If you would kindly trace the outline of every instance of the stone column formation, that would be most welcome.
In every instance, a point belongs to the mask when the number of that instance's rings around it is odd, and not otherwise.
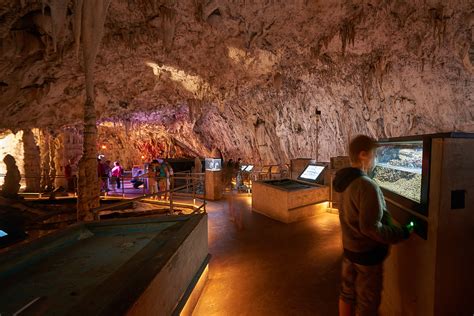
[[[40,139],[39,143],[40,145],[41,167],[41,191],[47,191],[53,189],[53,179],[51,178],[50,165],[50,139],[51,137],[47,131],[42,130],[40,133]]]
[[[23,131],[23,135],[24,157],[24,161],[25,179],[26,185],[25,192],[40,192],[41,170],[41,164],[40,149],[36,143],[35,138],[33,132],[29,129]]]
[[[60,132],[58,136],[55,137],[53,141],[54,153],[54,160],[52,165],[56,173],[56,178],[54,179],[55,189],[60,187],[67,188],[67,182],[65,178],[65,168],[67,161],[65,155],[64,137],[65,138],[64,132]]]
[[[86,80],[86,101],[84,107],[84,146],[83,155],[79,163],[78,196],[77,210],[78,220],[81,221],[93,220],[92,209],[99,206],[99,199],[100,193],[97,169],[96,151],[97,133],[94,97],[94,93],[93,70],[98,49],[103,35],[104,23],[108,8],[110,4],[110,0],[78,0],[76,3],[76,21],[80,21],[81,28],[75,27],[76,37],[78,40],[77,32],[80,32],[83,46],[83,55]]]

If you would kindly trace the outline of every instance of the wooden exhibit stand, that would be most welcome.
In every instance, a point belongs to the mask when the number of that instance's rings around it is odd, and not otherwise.
[[[206,170],[205,173],[205,196],[207,200],[220,200],[222,197],[223,190],[222,177],[222,171],[212,171]]]
[[[427,216],[420,215],[427,223],[427,240],[423,239],[414,233],[410,239],[392,247],[391,252],[385,263],[384,289],[382,295],[381,315],[472,315],[474,311],[474,188],[474,139],[467,136],[458,138],[434,137],[431,142],[431,149],[428,212]],[[397,220],[404,224],[403,211],[408,216],[416,215],[387,198],[388,209]]]
[[[252,192],[252,210],[282,222],[289,223],[305,219],[316,215],[326,211],[328,205],[329,191],[329,187],[314,184],[305,188],[290,191],[271,184],[272,180],[268,181],[257,181],[253,183]]]

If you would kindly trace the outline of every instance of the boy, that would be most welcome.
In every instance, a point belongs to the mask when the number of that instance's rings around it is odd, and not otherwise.
[[[342,282],[339,303],[339,315],[352,315],[354,306],[359,316],[371,315],[377,315],[381,297],[383,274],[383,261],[388,256],[389,245],[399,242],[408,238],[413,229],[411,226],[401,227],[395,226],[386,208],[384,197],[377,183],[368,176],[374,168],[375,162],[375,152],[377,145],[375,140],[367,136],[359,135],[350,142],[349,149],[349,154],[351,161],[351,167],[342,169],[336,174],[333,184],[336,191],[341,193],[339,216],[341,225],[344,254],[342,266]]]

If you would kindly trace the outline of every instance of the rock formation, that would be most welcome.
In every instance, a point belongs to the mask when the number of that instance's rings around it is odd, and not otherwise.
[[[14,157],[8,154],[4,157],[3,162],[5,163],[7,170],[6,174],[0,195],[6,198],[17,198],[20,187],[20,182],[21,178],[19,170]]]
[[[467,0],[406,0],[384,1],[379,0],[289,1],[115,0],[111,2],[105,21],[103,41],[97,55],[94,77],[96,91],[85,92],[84,70],[90,70],[90,64],[77,58],[85,48],[77,45],[84,21],[92,12],[79,18],[76,7],[85,0],[66,1],[0,0],[0,93],[0,128],[14,130],[20,128],[75,128],[83,134],[90,161],[97,151],[92,149],[93,138],[88,138],[98,119],[99,138],[106,133],[108,142],[122,145],[129,135],[149,148],[168,154],[190,152],[189,156],[208,156],[216,148],[226,157],[241,158],[256,163],[286,162],[293,157],[311,157],[327,161],[329,157],[344,153],[347,140],[358,133],[365,133],[379,138],[455,130],[474,132],[474,2]],[[131,163],[136,152],[135,143],[123,145],[132,151],[123,157]],[[106,131],[111,123],[120,132],[112,135]],[[83,107],[94,98],[94,107]],[[85,114],[86,131],[81,126]]]

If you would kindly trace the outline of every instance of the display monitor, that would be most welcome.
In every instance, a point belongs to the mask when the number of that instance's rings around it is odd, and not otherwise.
[[[0,237],[3,237],[8,235],[5,231],[1,230],[0,231]]]
[[[383,143],[379,144],[376,155],[376,162],[373,174],[374,180],[384,189],[417,203],[421,203],[422,183],[423,145],[423,141],[411,141],[413,142]]]
[[[305,180],[315,182],[321,174],[325,167],[321,165],[309,164],[304,170],[299,177],[300,180]]]
[[[208,171],[219,171],[222,169],[221,160],[222,159],[206,158],[205,159],[205,169]]]
[[[269,173],[270,171],[270,167],[272,166],[264,166],[261,171],[263,173]]]
[[[241,171],[244,171],[247,167],[249,165],[241,165],[240,168]]]
[[[252,165],[248,165],[245,169],[246,172],[251,172],[253,170],[254,166]]]

